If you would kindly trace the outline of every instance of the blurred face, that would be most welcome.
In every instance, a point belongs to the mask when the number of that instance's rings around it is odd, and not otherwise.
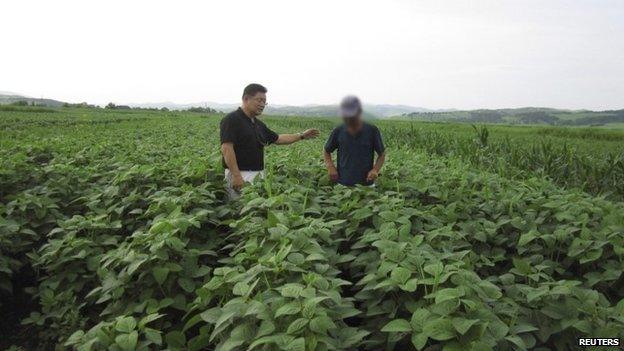
[[[361,120],[361,114],[356,115],[358,116],[350,117],[343,117],[343,120],[346,125],[351,128],[355,128],[359,127]]]
[[[243,99],[243,103],[245,110],[253,114],[254,117],[261,115],[266,105],[267,105],[266,100],[266,94],[260,92],[252,96],[245,96]]]

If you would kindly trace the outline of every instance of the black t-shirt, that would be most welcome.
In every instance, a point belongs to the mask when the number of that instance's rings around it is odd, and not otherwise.
[[[221,144],[228,142],[233,143],[238,166],[241,171],[260,171],[264,169],[264,146],[271,144],[277,141],[278,135],[267,127],[263,122],[256,118],[249,118],[240,107],[237,110],[230,113],[221,120],[220,127],[220,134]],[[224,160],[222,157],[223,168],[228,168]]]
[[[337,168],[339,177],[338,182],[344,185],[350,186],[358,184],[369,185],[373,183],[366,181],[367,174],[373,168],[375,151],[379,155],[383,153],[385,149],[379,129],[375,126],[365,122],[361,129],[356,135],[351,135],[344,124],[335,128],[332,132],[327,141],[325,147],[326,152],[331,153],[337,149]]]

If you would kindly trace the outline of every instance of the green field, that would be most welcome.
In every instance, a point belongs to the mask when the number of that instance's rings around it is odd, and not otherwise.
[[[246,187],[241,201],[226,203],[220,159],[218,129],[221,116],[182,112],[27,107],[0,111],[0,348],[31,350],[203,350],[573,350],[578,337],[624,337],[624,152],[624,131],[592,128],[452,124],[377,120],[389,153],[376,188],[332,186],[323,168],[322,145],[337,120],[315,118],[265,117],[266,124],[278,132],[295,132],[314,127],[321,129],[321,138],[288,146],[269,146],[266,153],[267,180]]]

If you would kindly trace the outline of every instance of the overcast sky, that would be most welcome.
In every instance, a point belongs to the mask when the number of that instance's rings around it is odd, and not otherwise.
[[[284,104],[335,103],[345,94],[355,93],[368,103],[404,104],[432,108],[489,108],[535,106],[599,109],[624,108],[624,1],[578,0],[560,1],[556,0],[362,1],[270,1],[122,1],[11,0],[2,2],[0,70],[0,90],[75,102],[86,101],[91,103],[186,102],[207,101],[238,102],[244,85],[252,81],[267,85],[269,103]]]

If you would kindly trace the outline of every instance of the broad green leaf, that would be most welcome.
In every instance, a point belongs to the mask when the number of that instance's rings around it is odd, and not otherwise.
[[[372,215],[372,210],[368,207],[362,207],[354,211],[350,217],[356,220],[361,220],[368,217]]]
[[[156,281],[161,286],[166,279],[169,272],[169,268],[163,267],[155,267],[152,269],[152,273]]]
[[[344,219],[335,219],[337,220],[332,220],[324,223],[325,226],[330,227],[337,226],[346,222],[346,220]]]
[[[527,294],[527,302],[531,302],[535,300],[544,295],[548,294],[549,290],[548,286],[540,286],[539,288],[531,289]]]
[[[304,286],[300,284],[294,283],[290,283],[292,284],[287,284],[282,287],[279,289],[282,296],[296,298],[300,296],[304,288]]]
[[[152,313],[142,318],[139,323],[139,329],[143,328],[145,325],[162,317],[166,315],[162,314]]]
[[[580,263],[582,264],[598,260],[602,255],[603,253],[603,249],[601,248],[596,248],[598,249],[594,249],[587,251],[580,257],[579,262]]]
[[[421,308],[413,312],[410,322],[410,324],[413,330],[418,331],[422,331],[423,328],[425,323],[431,314],[428,310]]]
[[[149,232],[153,234],[159,234],[163,233],[167,231],[171,231],[174,227],[168,221],[164,220],[163,220],[153,224],[150,229]]]
[[[532,230],[528,232],[521,235],[519,239],[518,244],[520,246],[524,246],[526,245],[536,238],[538,233],[534,230]]]
[[[132,275],[139,267],[142,264],[148,260],[146,259],[142,259],[140,260],[136,260],[132,262],[132,263],[128,265],[127,272],[128,275]]]
[[[178,283],[180,287],[182,287],[183,290],[189,293],[194,292],[195,290],[195,284],[192,280],[185,277],[182,277],[178,278]]]
[[[287,332],[289,334],[295,334],[307,325],[309,320],[306,318],[299,318],[291,323],[288,327]]]
[[[230,336],[232,340],[240,340],[245,341],[253,339],[255,330],[250,323],[243,323],[236,325],[236,327],[230,332]]]
[[[412,328],[409,322],[403,319],[396,319],[386,324],[381,330],[383,332],[407,332],[412,331]]]
[[[616,312],[622,315],[624,315],[624,298],[623,298],[619,300],[619,301],[615,307]]]
[[[209,336],[207,332],[203,332],[200,328],[200,334],[192,338],[188,341],[188,351],[197,351],[206,350],[210,345]]]
[[[534,326],[527,323],[521,323],[515,325],[510,328],[510,333],[515,334],[525,333],[538,330],[538,328]]]
[[[349,262],[354,260],[355,258],[356,260],[356,256],[349,254],[343,254],[345,255],[341,255],[336,262],[337,263],[339,264]]]
[[[118,320],[115,326],[115,329],[120,332],[125,333],[129,333],[133,331],[136,326],[136,320],[132,317],[128,316]]]
[[[427,335],[421,332],[419,333],[413,333],[411,337],[411,341],[414,347],[418,350],[422,350],[426,344],[428,340],[428,339]]]
[[[511,335],[504,338],[514,344],[520,350],[525,350],[527,349],[525,344],[523,340],[519,337],[515,335]]]
[[[492,351],[495,349],[487,342],[483,340],[479,340],[477,341],[473,341],[470,346],[470,351]]]
[[[115,342],[122,350],[127,351],[132,351],[136,350],[136,347],[138,339],[138,332],[136,331],[132,331],[131,333],[127,334],[122,334],[118,335],[115,339]]]
[[[232,291],[233,294],[239,296],[244,296],[248,294],[250,287],[247,283],[243,282],[239,282],[235,284]]]
[[[258,338],[253,342],[251,343],[247,349],[248,351],[252,350],[258,346],[265,344],[271,344],[275,343],[278,337],[279,336],[273,335],[269,336],[265,336]]]
[[[290,315],[298,313],[301,309],[301,307],[299,303],[295,302],[291,302],[284,305],[277,309],[275,313],[275,318],[285,315]]]
[[[205,288],[209,290],[215,290],[222,286],[223,284],[223,277],[219,276],[213,276],[210,281],[204,285],[204,289]]]
[[[322,255],[317,253],[314,253],[307,256],[306,261],[326,261],[327,259],[326,257]]]
[[[464,294],[463,290],[456,288],[446,288],[444,289],[439,290],[434,294],[435,296],[435,303],[438,304],[442,303],[442,302],[458,298],[464,295]]]
[[[79,330],[75,332],[67,339],[67,340],[64,345],[67,346],[73,345],[79,342],[84,335],[85,334],[84,331],[80,330]]]
[[[345,348],[350,348],[360,343],[363,338],[367,336],[370,332],[363,330],[359,330],[355,328],[344,328],[340,330],[340,337],[343,338],[341,346]]]
[[[589,335],[592,331],[593,328],[591,322],[590,322],[586,320],[581,320],[583,321],[578,321],[573,324],[573,327],[578,330],[582,333]]]
[[[394,268],[391,273],[391,279],[397,284],[403,284],[409,279],[411,275],[411,271],[405,268],[399,266],[399,267]]]
[[[215,324],[221,314],[221,310],[219,307],[215,307],[201,313],[200,315],[203,320],[211,324]]]
[[[329,330],[336,328],[336,326],[332,320],[329,317],[325,316],[318,316],[314,318],[313,318],[310,322],[309,328],[314,332],[320,334],[326,334],[328,329]]]
[[[435,340],[442,341],[451,339],[455,337],[455,329],[450,319],[444,318],[439,318],[437,319],[429,320],[425,322],[423,329],[423,333],[429,337]]]
[[[413,279],[409,279],[405,284],[401,285],[400,286],[401,289],[408,292],[412,292],[416,291],[418,284],[418,279],[416,278],[411,278]]]
[[[261,337],[272,333],[275,329],[273,322],[267,320],[263,320],[260,325],[260,326],[257,331],[255,338],[257,339]]]
[[[474,319],[467,319],[459,317],[456,317],[452,319],[452,323],[456,331],[463,335],[464,334],[469,330],[471,326],[478,322],[478,320]]]
[[[592,241],[580,238],[575,238],[572,242],[568,249],[568,256],[571,257],[575,257],[579,255],[589,248],[592,244]]]
[[[480,291],[488,298],[494,300],[496,300],[502,297],[502,294],[500,288],[492,283],[486,280],[482,280],[476,285],[481,289]]]
[[[440,275],[443,271],[443,265],[441,262],[438,262],[424,266],[424,271],[434,276],[436,276]]]
[[[288,351],[305,351],[305,338],[301,337],[291,341],[286,347],[285,350]]]
[[[513,264],[520,274],[525,275],[527,275],[531,273],[531,267],[528,261],[524,259],[517,258],[513,258]]]
[[[496,321],[490,321],[488,325],[488,328],[490,332],[494,337],[497,340],[501,339],[506,336],[509,331],[509,327],[504,323],[499,320],[494,320]]]
[[[297,265],[301,265],[305,260],[304,256],[300,253],[296,252],[298,253],[292,253],[288,255],[287,260],[292,263]]]
[[[215,351],[229,351],[236,350],[239,345],[243,344],[244,340],[242,340],[238,339],[230,337],[226,339],[223,342],[219,343],[215,349]]]
[[[149,328],[145,328],[143,332],[148,340],[156,344],[157,345],[162,345],[162,336],[160,331]]]

